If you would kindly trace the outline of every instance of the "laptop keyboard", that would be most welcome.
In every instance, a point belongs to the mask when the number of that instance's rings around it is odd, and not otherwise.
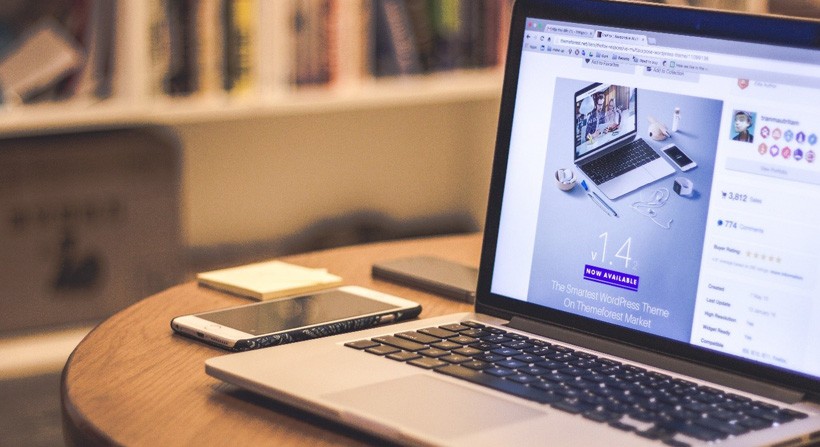
[[[766,403],[632,365],[470,321],[348,342],[345,346],[477,384],[543,404],[602,423],[674,446],[689,445],[674,436],[681,434],[701,441],[713,441],[808,417],[806,414]]]
[[[583,171],[594,183],[599,185],[616,177],[624,173],[648,163],[660,157],[643,139],[639,138],[630,143],[601,157],[584,164],[580,167]]]

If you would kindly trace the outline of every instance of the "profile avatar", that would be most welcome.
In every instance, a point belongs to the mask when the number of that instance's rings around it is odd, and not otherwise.
[[[752,114],[744,111],[737,111],[734,116],[734,129],[735,135],[732,139],[736,141],[747,142],[753,142],[753,138],[752,127],[754,123]]]

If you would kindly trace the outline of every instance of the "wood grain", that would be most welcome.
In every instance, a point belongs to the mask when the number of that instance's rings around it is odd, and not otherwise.
[[[140,301],[109,318],[92,331],[76,348],[64,369],[62,383],[63,424],[67,443],[79,445],[118,444],[127,445],[208,445],[213,444],[293,446],[300,445],[373,445],[379,441],[357,432],[230,386],[208,376],[204,373],[204,360],[226,352],[173,334],[168,323],[176,316],[247,303],[245,299],[197,286],[195,282],[189,282],[169,289]],[[434,255],[477,267],[480,255],[481,235],[440,237],[371,244],[289,256],[281,259],[303,266],[328,268],[330,272],[342,276],[345,284],[361,285],[417,301],[423,305],[422,317],[472,310],[472,306],[372,278],[370,273],[373,262],[411,255]]]

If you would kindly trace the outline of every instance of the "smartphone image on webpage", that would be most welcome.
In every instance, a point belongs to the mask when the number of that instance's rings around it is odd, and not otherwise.
[[[415,317],[421,312],[421,305],[412,301],[358,286],[345,286],[334,289],[286,298],[243,305],[219,310],[172,318],[171,326],[174,332],[229,350],[242,351],[277,345],[353,331]]]
[[[662,152],[676,164],[683,172],[688,171],[695,168],[698,165],[690,158],[679,148],[675,144],[671,144],[662,148]]]

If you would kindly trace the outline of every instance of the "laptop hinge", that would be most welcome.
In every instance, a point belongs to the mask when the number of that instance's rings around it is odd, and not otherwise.
[[[724,371],[642,349],[559,327],[530,320],[516,316],[511,319],[507,326],[511,328],[529,332],[616,356],[686,375],[790,404],[799,402],[805,398],[804,393],[741,376]]]

